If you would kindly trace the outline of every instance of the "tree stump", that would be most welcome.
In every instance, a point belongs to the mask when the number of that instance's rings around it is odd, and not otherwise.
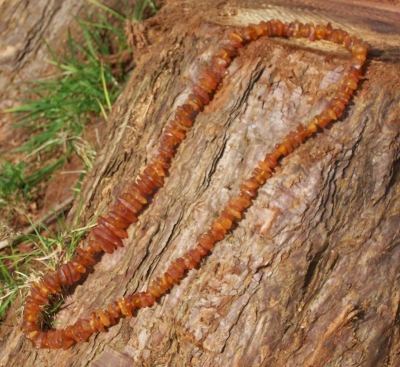
[[[385,3],[348,4],[337,1],[323,3],[314,1],[276,2],[251,1],[219,2],[205,0],[193,2],[169,1],[157,16],[145,22],[145,35],[150,46],[139,61],[126,89],[113,108],[110,124],[93,172],[87,176],[80,200],[69,215],[74,219],[81,204],[80,224],[86,224],[112,202],[124,185],[134,179],[154,152],[160,135],[173,110],[186,96],[202,64],[207,62],[227,29],[274,18],[321,23],[331,22],[370,43],[372,48],[365,70],[366,80],[362,82],[343,117],[282,160],[276,174],[264,185],[243,219],[200,265],[151,308],[140,309],[131,319],[123,319],[106,333],[98,334],[66,351],[35,350],[20,332],[21,319],[11,314],[7,321],[14,324],[4,333],[0,355],[0,366],[361,366],[400,366],[399,335],[400,204],[398,198],[400,187],[400,117],[399,34],[400,14],[396,6]],[[221,88],[197,119],[195,125],[179,149],[167,179],[137,223],[130,228],[123,247],[111,255],[105,254],[85,281],[70,291],[57,318],[60,326],[65,326],[120,297],[146,288],[148,279],[163,272],[170,262],[194,246],[197,237],[205,231],[230,197],[237,193],[239,183],[277,142],[300,122],[306,122],[327,105],[349,61],[348,52],[329,43],[275,38],[261,38],[245,47],[232,64]]]

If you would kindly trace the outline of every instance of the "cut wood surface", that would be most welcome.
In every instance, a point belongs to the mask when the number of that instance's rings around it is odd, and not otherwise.
[[[391,366],[400,366],[400,286],[399,282],[400,256],[399,224],[400,220],[400,76],[399,71],[400,7],[389,2],[307,1],[171,1],[155,17],[145,22],[145,36],[149,45],[137,65],[129,83],[113,108],[109,126],[92,172],[88,175],[70,215],[71,222],[82,205],[80,220],[82,227],[112,203],[125,184],[132,181],[155,151],[159,137],[174,108],[182,102],[197,78],[198,70],[216,50],[227,29],[276,18],[283,20],[332,24],[358,36],[371,44],[372,48],[365,70],[366,79],[362,82],[344,116],[330,128],[318,134],[281,161],[276,174],[264,185],[243,219],[200,265],[152,307],[138,310],[131,319],[123,319],[106,333],[96,335],[66,351],[35,350],[20,331],[19,304],[14,305],[1,331],[0,366]],[[56,319],[58,326],[65,326],[122,296],[146,289],[148,279],[163,272],[171,261],[190,249],[231,196],[237,193],[239,184],[282,137],[301,122],[305,124],[327,105],[349,63],[349,54],[341,47],[322,41],[261,38],[245,47],[229,68],[229,74],[211,102],[197,118],[195,125],[179,149],[167,179],[137,223],[130,228],[123,247],[111,255],[105,254],[84,282],[70,290]]]

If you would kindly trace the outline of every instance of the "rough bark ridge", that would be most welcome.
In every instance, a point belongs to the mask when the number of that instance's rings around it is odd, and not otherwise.
[[[134,178],[156,147],[157,140],[172,110],[186,94],[199,66],[213,53],[227,26],[238,26],[276,17],[290,21],[295,19],[324,23],[328,21],[361,37],[372,45],[371,60],[367,63],[366,77],[344,116],[328,130],[319,134],[282,161],[278,173],[266,183],[242,221],[202,264],[153,307],[139,310],[131,320],[122,320],[108,331],[66,351],[36,351],[24,340],[14,315],[14,327],[7,330],[0,353],[0,365],[71,366],[349,366],[400,366],[399,309],[400,243],[399,239],[400,141],[400,85],[398,53],[400,13],[391,5],[302,2],[294,3],[253,1],[219,2],[206,0],[193,2],[170,1],[160,13],[146,24],[150,50],[139,63],[125,92],[114,107],[110,128],[95,168],[82,189],[84,210],[81,221],[85,223],[113,200],[125,182]],[[61,325],[68,324],[119,297],[146,288],[146,279],[163,271],[169,262],[191,247],[231,195],[237,191],[239,181],[248,175],[257,162],[277,141],[300,121],[305,122],[325,106],[340,79],[349,57],[346,52],[328,43],[275,39],[261,39],[246,47],[229,69],[230,73],[211,103],[197,119],[195,126],[179,149],[168,178],[136,225],[132,226],[124,248],[103,257],[83,284],[76,287],[65,300],[65,306],[56,319]]]

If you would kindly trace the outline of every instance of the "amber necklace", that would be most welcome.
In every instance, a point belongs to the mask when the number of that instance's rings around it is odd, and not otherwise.
[[[98,218],[97,227],[92,230],[93,238],[84,249],[78,248],[70,261],[58,267],[56,271],[45,276],[39,283],[35,282],[31,283],[31,294],[25,300],[22,329],[25,335],[36,348],[66,349],[76,342],[84,342],[94,333],[103,332],[117,321],[120,316],[132,317],[132,310],[153,305],[155,301],[180,281],[188,270],[195,268],[203,257],[220,241],[231,228],[233,222],[241,220],[244,210],[250,206],[259,189],[272,174],[280,158],[289,154],[320,128],[324,128],[332,121],[341,117],[362,75],[362,69],[369,47],[366,43],[340,29],[333,29],[330,23],[326,25],[303,24],[299,22],[284,23],[279,20],[272,20],[231,32],[227,38],[223,40],[208,66],[200,71],[200,78],[183,104],[177,108],[174,118],[167,124],[161,138],[157,153],[135,181],[124,188],[115,205],[111,206],[106,214]],[[179,146],[192,126],[196,116],[209,101],[222,80],[227,74],[232,58],[237,57],[240,47],[262,36],[274,36],[328,40],[342,45],[352,53],[351,65],[346,74],[343,82],[334,95],[329,107],[313,118],[307,126],[299,125],[296,132],[291,131],[276,145],[276,149],[266,155],[253,170],[250,177],[242,182],[239,195],[230,199],[217,218],[211,224],[210,229],[198,238],[196,246],[181,257],[171,262],[167,270],[159,277],[151,279],[147,290],[119,298],[108,305],[104,311],[100,309],[93,311],[89,319],[79,318],[74,324],[62,329],[41,331],[38,322],[42,306],[49,302],[48,295],[61,292],[61,287],[79,281],[88,266],[95,264],[94,254],[100,252],[112,253],[118,247],[123,246],[122,239],[129,237],[126,230],[132,223],[137,222],[137,215],[157,188],[162,187],[165,175]]]

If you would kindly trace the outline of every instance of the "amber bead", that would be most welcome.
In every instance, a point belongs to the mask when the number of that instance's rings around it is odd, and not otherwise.
[[[250,198],[249,198],[241,193],[240,193],[238,197],[238,199],[244,208],[246,208],[250,207],[252,203]]]
[[[242,217],[242,216],[241,212],[232,207],[232,206],[229,205],[224,208],[224,211],[229,212],[233,216],[238,219],[241,219]]]
[[[324,128],[331,122],[331,118],[327,115],[325,111],[324,111],[319,115],[315,117],[314,123],[322,128]]]
[[[252,171],[252,175],[255,180],[261,185],[263,185],[267,179],[271,177],[271,173],[268,171],[262,169],[262,168],[257,167]]]
[[[183,278],[184,276],[184,269],[183,269],[177,264],[173,262],[172,262],[169,267],[167,271],[173,278],[178,279],[178,280]]]
[[[34,343],[35,348],[39,349],[40,348],[44,348],[49,345],[48,344],[47,333],[43,332],[39,332],[41,333],[37,333],[32,339],[33,345]]]
[[[240,34],[243,39],[244,40],[248,42],[254,40],[256,40],[258,37],[257,31],[251,26],[246,27],[246,28],[239,30]]]
[[[199,111],[196,111],[192,105],[188,104],[184,104],[182,105],[177,107],[176,112],[177,110],[176,115],[188,117],[191,120],[193,120],[196,116],[198,112]],[[206,71],[201,71],[201,73],[204,73]],[[208,71],[207,74],[209,74]]]
[[[153,296],[157,298],[161,296],[161,295],[165,293],[164,289],[161,287],[159,281],[156,279],[151,279],[148,287],[147,292],[151,293]]]
[[[53,273],[52,275],[47,275],[43,278],[42,283],[42,287],[49,289],[50,293],[54,294],[60,292],[61,290],[61,286],[60,288],[61,283],[57,275],[57,273]]]
[[[287,139],[290,143],[293,149],[297,149],[301,142],[301,140],[297,135],[297,134],[290,130],[288,135],[286,135],[285,139]]]
[[[171,159],[173,158],[176,152],[176,150],[171,146],[166,146],[162,144],[162,141],[158,150],[161,156]],[[140,180],[139,179],[137,183],[139,184]],[[144,189],[143,192],[145,192],[147,193]],[[151,190],[149,194],[152,192]]]
[[[309,40],[314,41],[317,39],[316,35],[315,33],[316,29],[313,23],[310,23],[310,33],[308,37]]]
[[[351,50],[353,47],[354,46],[359,43],[359,39],[355,36],[345,36],[343,40],[343,45],[346,49]]]
[[[156,155],[158,156],[154,156],[150,159],[154,162],[159,164],[166,170],[168,170],[170,167],[170,165],[165,158],[161,155]],[[143,203],[143,202],[135,197],[139,202]],[[142,196],[143,199],[146,200],[145,196]],[[141,193],[137,191],[138,194],[142,194]]]
[[[125,235],[126,233],[125,229],[129,227],[130,223],[126,221],[122,220],[122,218],[121,217],[117,218],[116,215],[110,215],[108,212],[106,216],[99,216],[98,221],[98,222],[103,224],[111,229],[113,228],[113,231],[118,237],[123,238],[127,238],[125,237],[120,237]]]
[[[301,30],[302,23],[295,21],[296,22],[291,22],[287,31],[287,35],[294,38],[300,38],[301,36]]]
[[[101,233],[97,233],[93,231],[93,233],[95,237],[98,241],[102,250],[106,253],[110,254],[113,253],[116,247],[114,244],[106,239],[103,238],[103,234]]]
[[[218,75],[222,78],[224,77],[229,73],[226,67],[223,66],[218,63],[213,62],[210,67],[210,70],[217,74]]]
[[[141,307],[147,307],[152,306],[155,302],[156,298],[155,300],[155,296],[148,292],[141,292],[140,294],[139,292],[141,303]]]
[[[171,126],[174,128],[179,128],[182,130],[189,130],[192,126],[193,125],[192,121],[188,116],[184,116],[180,115],[176,114],[178,115],[175,115],[175,120],[171,122]]]
[[[227,53],[231,58],[236,57],[238,54],[238,48],[234,46],[228,41],[223,41],[221,45],[222,47]],[[214,73],[214,75],[218,77],[218,84],[221,80],[221,77],[218,75]],[[208,69],[206,70],[210,71],[212,70]],[[216,78],[213,79],[217,80]]]
[[[326,25],[325,31],[325,35],[324,39],[329,40],[331,40],[332,32],[333,32],[333,28],[330,22]]]
[[[188,270],[195,268],[198,264],[200,260],[198,261],[197,261],[192,257],[190,253],[187,253],[183,255],[182,258],[184,261],[186,266]]]
[[[238,48],[242,48],[243,47],[242,42],[243,44],[243,39],[239,34],[239,33],[235,31],[235,32],[230,33],[228,38],[231,42],[231,44]]]
[[[324,39],[325,37],[326,31],[326,27],[324,25],[318,24],[316,27],[315,32],[316,38],[320,39]]]
[[[88,246],[87,251],[94,254],[94,253],[101,252],[102,250],[100,242],[95,240],[90,240]]]
[[[165,175],[165,171],[162,165],[157,163],[150,163],[148,166],[148,168],[152,169],[161,179],[161,182]],[[140,200],[138,200],[139,202],[140,204]],[[135,199],[136,201],[136,198]]]
[[[289,153],[293,152],[294,149],[292,144],[289,138],[288,137],[284,137],[286,138],[283,138],[282,144],[285,145],[287,152]]]
[[[166,133],[170,133],[171,134],[175,137],[177,142],[179,143],[183,140],[185,139],[185,133],[183,130],[174,128],[170,126],[167,126],[165,129]]]
[[[357,88],[357,84],[353,79],[347,78],[344,83],[344,85],[354,90],[358,89]]]
[[[222,57],[218,56],[213,56],[211,60],[211,65],[215,65],[220,66],[224,68],[226,68],[228,67],[230,63],[230,59],[228,60]],[[214,71],[213,68],[212,71]]]
[[[202,245],[205,249],[210,250],[214,247],[215,239],[210,233],[206,233],[202,235],[201,235],[198,240],[197,242]]]
[[[118,222],[108,217],[104,217],[100,216],[98,219],[98,223],[101,224],[109,230],[115,235],[120,238],[127,238],[128,236],[127,232],[122,228],[120,228],[113,224],[113,222],[117,224],[118,224]]]
[[[267,154],[264,159],[264,162],[272,169],[276,167],[277,165],[277,159],[275,155],[271,154]]]
[[[218,219],[214,220],[211,224],[211,232],[213,233],[218,232],[216,233],[220,233],[224,236],[227,231],[227,230],[223,224],[221,222],[219,217]]]
[[[61,330],[57,330],[53,331],[51,329],[48,333],[48,338],[49,344],[52,349],[61,349],[63,345],[62,331]]]
[[[112,209],[115,213],[121,217],[126,221],[128,221],[132,223],[136,223],[138,219],[135,215],[137,211],[137,209],[122,197],[118,197],[117,200],[118,202]]]
[[[228,202],[228,206],[238,211],[238,212],[242,212],[243,211],[245,207],[240,199],[236,198],[230,198]]]
[[[84,266],[79,262],[77,257],[75,255],[70,262],[73,267],[81,274],[86,273],[86,270]]]
[[[276,144],[276,149],[282,154],[280,155],[286,156],[288,153],[287,147],[282,143],[278,144]]]
[[[217,219],[217,222],[221,224],[221,225],[224,229],[229,230],[232,226],[232,219],[230,219],[230,214],[229,216],[222,213],[221,212],[221,216]]]
[[[334,98],[331,103],[332,110],[334,111],[338,118],[341,117],[342,114],[345,109],[346,106],[345,105],[340,99]]]
[[[169,286],[163,284],[162,279],[159,277],[158,277],[154,280],[154,284],[158,286],[159,291],[163,294],[169,290]]]
[[[198,244],[195,248],[195,251],[202,257],[206,256],[208,254],[209,250],[201,245],[202,244]]]
[[[197,94],[191,93],[193,94],[189,94],[187,102],[188,103],[197,111],[200,111],[203,106],[203,103],[199,96]]]
[[[226,218],[230,220],[232,223],[235,219],[235,215],[234,215],[229,211],[225,209],[224,208],[221,212],[221,217]]]
[[[272,30],[274,35],[280,36],[284,36],[285,27],[281,20],[278,19],[270,25],[272,25]]]
[[[162,281],[164,285],[168,287],[168,289],[171,289],[173,286],[174,285],[179,283],[179,278],[177,278],[171,275],[170,273],[166,272],[162,275]]]
[[[152,181],[154,182],[155,187],[162,187],[164,183],[163,180],[164,175],[165,176],[164,171],[162,175],[160,175],[155,165],[148,165],[145,169],[143,173],[145,175]]]
[[[121,314],[127,317],[132,317],[132,306],[131,304],[127,302],[126,297],[121,297],[117,299],[118,306],[121,312]]]
[[[77,270],[77,268],[73,265],[71,261],[70,261],[65,264],[68,268],[70,272],[71,276],[71,278],[74,283],[80,280],[81,276],[81,272]]]
[[[122,247],[122,243],[121,239],[116,236],[104,226],[100,225],[93,229],[93,233],[96,239],[101,242],[109,244],[115,246]]]
[[[315,122],[316,121],[313,121],[309,123],[307,127],[307,132],[308,130],[309,136],[310,136],[317,131],[318,127]]]
[[[210,97],[208,93],[200,86],[199,85],[195,85],[193,88],[194,94],[196,94],[200,99],[204,106],[210,103]]]

